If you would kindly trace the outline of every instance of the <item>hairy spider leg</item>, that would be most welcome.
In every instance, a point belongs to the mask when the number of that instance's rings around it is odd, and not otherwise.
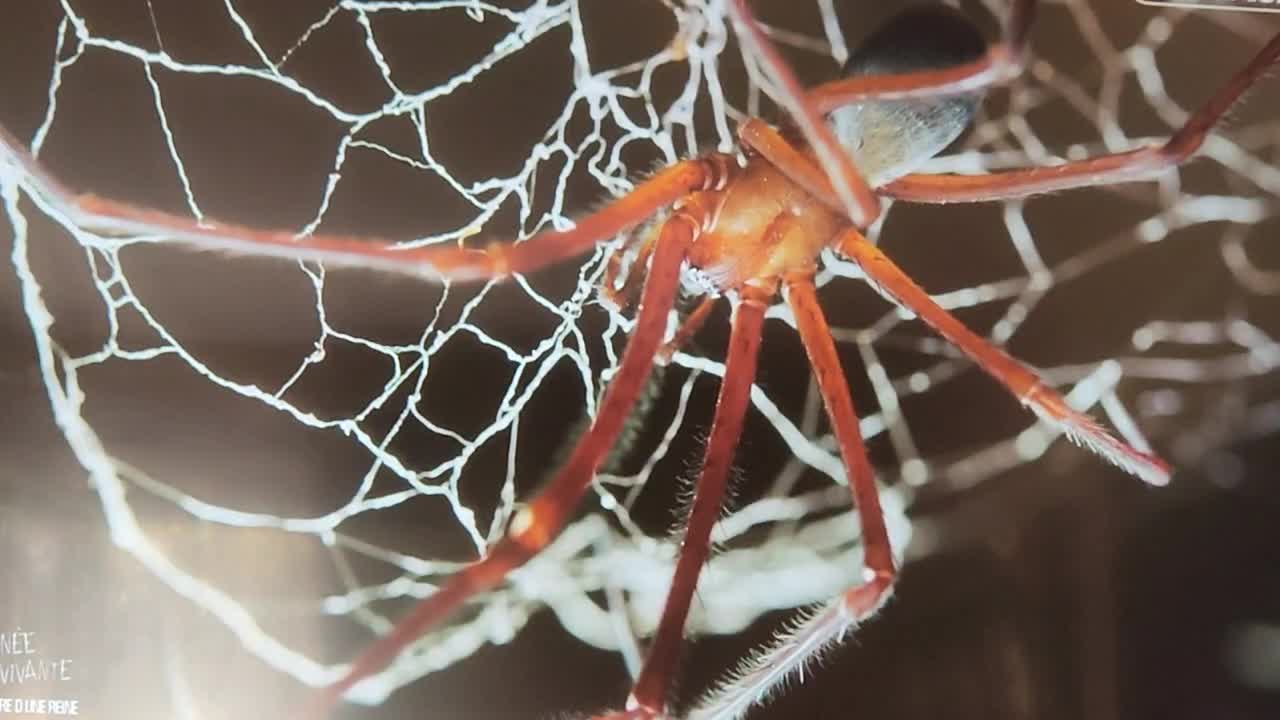
[[[891,594],[897,571],[872,469],[861,433],[857,414],[828,324],[818,302],[812,272],[794,273],[785,278],[785,293],[813,371],[846,469],[851,495],[860,521],[864,553],[864,582],[853,586],[770,648],[738,668],[736,672],[700,700],[688,718],[736,718],[816,656],[822,648],[838,642],[846,631],[872,616]]]
[[[627,704],[627,717],[636,720],[663,716],[670,695],[690,604],[699,576],[709,556],[710,534],[718,515],[755,368],[755,356],[765,305],[776,291],[777,279],[762,279],[741,289],[742,299],[735,308],[735,322],[725,376],[703,468],[685,532],[672,586],[652,645]],[[787,295],[836,436],[863,531],[868,583],[877,590],[868,607],[876,608],[895,575],[893,556],[871,466],[859,432],[856,412],[828,327],[817,300],[812,267],[785,277]],[[803,239],[795,236],[809,229],[793,215],[782,214],[769,226],[770,244],[803,244]]]
[[[1059,190],[1139,180],[1175,167],[1193,154],[1223,115],[1280,57],[1280,33],[1187,120],[1183,126],[1162,146],[1096,157],[1052,167],[1017,170],[975,176],[914,174],[896,180],[879,191],[896,198],[918,202],[973,202],[1012,198]],[[868,278],[962,349],[1036,413],[1064,431],[1073,440],[1141,478],[1156,485],[1167,482],[1169,469],[1160,459],[1132,448],[1112,436],[1092,419],[1069,408],[1061,396],[1044,385],[1034,373],[984,339],[971,332],[938,305],[904,273],[857,231],[850,230],[838,243],[838,249],[860,264]],[[738,130],[743,141],[790,178],[831,206],[834,193],[824,175],[803,153],[790,145],[777,131],[758,121],[748,121]]]
[[[291,231],[267,230],[162,212],[89,194],[78,194],[60,183],[9,133],[0,128],[0,169],[10,165],[26,178],[25,186],[79,227],[114,234],[160,235],[204,249],[256,255],[319,261],[460,282],[503,279],[517,273],[529,273],[585,253],[602,241],[633,227],[692,192],[721,189],[738,167],[734,157],[717,152],[680,162],[658,172],[628,193],[580,220],[572,230],[542,232],[520,243],[494,241],[481,248],[431,246],[414,248],[382,239],[323,233],[300,236]]]
[[[664,717],[684,637],[684,627],[699,576],[710,554],[710,533],[720,514],[733,459],[740,436],[755,375],[763,321],[771,291],[746,287],[734,304],[732,326],[725,368],[703,462],[696,484],[673,578],[654,638],[626,705],[626,716],[634,719]]]
[[[104,229],[114,232],[136,232],[155,233],[162,232],[179,236],[179,238],[208,247],[221,247],[230,245],[229,249],[245,250],[259,254],[270,253],[273,246],[280,246],[279,254],[293,258],[305,256],[308,249],[314,247],[318,255],[337,260],[349,259],[356,264],[366,265],[379,265],[384,259],[381,252],[362,253],[342,243],[357,243],[364,245],[365,241],[339,236],[327,236],[323,235],[300,239],[289,233],[268,233],[230,225],[215,225],[212,230],[192,220],[162,213],[154,213],[120,203],[115,203],[90,196],[78,196],[68,191],[41,170],[32,158],[21,150],[21,145],[12,141],[6,133],[0,137],[0,160],[7,164],[16,164],[24,168],[28,179],[26,185],[44,197],[54,199],[65,213],[77,220],[87,220],[83,225],[96,229]],[[428,255],[426,263],[439,263],[443,266],[441,274],[445,268],[451,269],[452,273],[445,275],[451,279],[477,279],[489,277],[500,277],[507,273],[516,272],[524,272],[553,263],[560,259],[581,253],[592,247],[601,236],[589,237],[592,233],[583,232],[583,227],[593,220],[601,221],[601,225],[596,227],[597,231],[606,237],[610,232],[607,227],[618,227],[614,232],[627,228],[640,221],[652,211],[631,207],[629,213],[625,208],[619,209],[624,203],[619,201],[604,210],[583,220],[577,229],[564,233],[544,233],[530,242],[509,246],[503,245],[490,247],[483,250],[461,250],[437,248],[430,248],[415,250],[394,250],[394,254],[388,253],[386,269],[402,272],[411,272],[417,274],[431,274],[430,271],[424,273],[423,269],[406,263],[406,256],[415,252],[419,254],[418,262],[423,262],[421,255]],[[883,589],[876,589],[874,581],[853,591],[831,607],[832,617],[842,618],[847,616],[852,608],[855,617],[861,617],[873,610],[882,601],[884,594]],[[678,181],[669,186],[659,180],[677,170],[678,165],[657,175],[641,187],[659,190],[666,186],[672,199],[682,196],[684,192],[701,188],[707,189],[722,186],[721,181],[715,179],[716,173],[712,172],[695,182],[691,176],[685,179],[690,180],[690,185],[677,193]],[[881,86],[882,97],[894,97],[886,93],[899,92],[917,93],[924,96],[950,91],[960,92],[972,89],[971,85],[963,85],[953,90],[935,85],[930,86],[922,82],[913,88],[899,89],[888,86]],[[482,573],[466,576],[467,570],[457,579],[457,583],[468,592],[477,592],[480,588],[476,581],[485,580],[498,583],[511,568],[502,569],[496,562],[486,566],[500,571],[495,580]],[[603,436],[592,429],[574,451],[574,457],[591,450],[588,446],[606,446],[610,443],[602,441]],[[1225,108],[1225,105],[1212,114],[1206,126],[1199,130],[1198,137],[1195,129],[1187,131],[1197,147],[1209,128]],[[820,628],[828,626],[828,611],[824,611],[805,624],[809,628]],[[857,178],[857,172],[851,162],[846,162],[842,171],[831,175],[838,178],[851,176]],[[895,267],[888,265],[921,295],[917,300],[931,301],[924,291],[915,286]],[[876,96],[874,92],[869,94],[864,87],[861,95],[856,93],[843,95],[844,100],[855,99],[863,99]],[[1096,184],[1099,180],[1077,178],[1076,183],[1050,189],[1063,189],[1084,184]],[[859,235],[860,243],[851,243],[857,251],[875,250]],[[1029,10],[1034,7],[1034,2],[1022,0],[1014,4],[1014,16],[1020,6]],[[626,368],[636,342],[634,337],[624,357],[622,368]],[[809,646],[807,639],[791,643],[791,650],[799,651]],[[549,487],[547,491],[535,498],[535,504],[546,498],[560,497],[551,492],[554,488]],[[1254,79],[1245,80],[1242,85],[1226,104],[1229,105]],[[757,41],[763,37],[753,23],[742,23],[748,28],[748,34],[755,32]],[[496,546],[495,550],[511,546],[514,541],[515,535],[509,535],[508,539]],[[393,649],[384,662],[410,642],[412,637],[402,640],[398,648]],[[739,16],[749,19],[745,4],[738,0]],[[761,40],[763,48],[761,55],[767,57],[772,49],[766,40]],[[1009,34],[1008,28],[1018,26],[1017,22],[1011,20],[1007,25],[1007,37],[1018,38],[1018,33]],[[645,292],[645,300],[642,304],[641,316],[644,316],[649,293],[647,282]],[[965,329],[941,308],[935,309],[956,324],[961,330]],[[275,242],[263,241],[254,240],[259,235],[270,235]],[[613,391],[612,384],[602,407],[602,416]],[[792,92],[792,98],[799,88],[796,83],[783,89]],[[324,243],[325,238],[336,241],[343,241],[327,248]],[[523,516],[527,524],[531,516],[520,515],[513,523],[513,530]],[[830,153],[818,151],[818,160],[827,160]],[[485,566],[489,561],[487,557],[471,567],[475,568]],[[162,220],[158,226],[149,224],[147,220],[157,218]],[[629,403],[619,401],[618,406],[622,408],[624,416]],[[564,477],[573,464],[573,459],[560,474]],[[508,252],[508,248],[527,248],[520,253]],[[94,217],[93,210],[106,207],[106,211]],[[1180,145],[1171,140],[1165,149],[1172,147],[1176,150]],[[810,140],[814,148],[823,148],[823,143]],[[1230,95],[1230,87],[1226,87],[1218,97]],[[657,209],[666,203],[654,202],[652,210]],[[657,331],[657,339],[652,339],[653,343],[660,342],[661,332]],[[546,535],[554,534],[556,528],[547,528]],[[817,132],[821,133],[826,123],[819,123]],[[1025,42],[1026,26],[1020,31],[1024,39],[1020,42]],[[713,156],[710,161],[723,164],[723,159],[718,160]],[[391,245],[385,244],[380,250],[391,250]],[[991,345],[990,349],[1003,356],[1003,353]],[[437,621],[441,614],[449,612],[447,607],[436,616]],[[984,196],[976,199],[993,199],[998,196]],[[801,110],[805,109],[809,103],[800,102]],[[869,267],[878,267],[882,263],[872,262]],[[1184,150],[1187,155],[1194,151],[1195,147]],[[637,334],[641,329],[643,324],[637,321]],[[647,361],[640,378],[648,371]],[[979,337],[973,336],[980,344],[986,342]],[[1196,121],[1194,117],[1187,127],[1193,126]],[[781,61],[774,52],[773,56],[780,65]],[[868,546],[868,561],[869,565],[871,548]],[[922,318],[925,314],[913,308]],[[315,245],[310,244],[318,238],[320,242]],[[184,232],[190,233],[191,237],[183,237]],[[907,76],[892,76],[899,80]],[[1047,168],[1043,170],[1060,170],[1060,168]],[[873,277],[873,272],[867,271],[868,277]],[[1041,401],[1053,405],[1043,397]],[[772,70],[767,61],[766,70]],[[528,560],[527,555],[518,562]],[[916,80],[921,81],[920,76],[916,74]],[[540,247],[546,240],[546,248]],[[590,471],[584,473],[589,479]],[[668,310],[673,300],[673,296],[668,305]],[[562,507],[557,503],[552,503],[556,507]],[[700,161],[686,161],[694,164]],[[1277,42],[1273,40],[1269,48]],[[1028,192],[1038,192],[1042,190],[1032,190]],[[641,192],[641,200],[646,196]],[[531,527],[539,524],[531,522]],[[1121,179],[1136,179],[1129,177],[1125,177]],[[778,85],[787,85],[784,81]],[[558,518],[562,524],[564,518]],[[849,627],[847,623],[840,627]],[[176,219],[176,224],[169,222]],[[664,180],[671,181],[669,176]],[[1054,394],[1053,398],[1061,399]],[[619,378],[623,374],[620,369]],[[568,512],[562,508],[560,512]],[[828,635],[829,639],[836,635]],[[616,225],[610,226],[610,221]],[[843,153],[836,154],[842,157]],[[432,602],[428,600],[424,604]],[[598,419],[596,425],[600,424]]]
[[[688,715],[689,720],[738,717],[830,646],[839,643],[846,633],[873,615],[891,594],[896,574],[891,547],[856,414],[832,338],[809,274],[787,278],[787,299],[815,373],[846,468],[862,528],[866,571],[865,580],[802,620],[774,644],[746,662],[698,702]],[[1136,451],[1110,436],[1087,417],[1070,409],[1056,392],[1045,386],[1033,372],[964,326],[936,303],[854,228],[847,229],[832,242],[836,248],[859,264],[868,277],[963,351],[1040,414],[1064,428],[1075,439],[1150,482],[1167,480],[1168,470],[1159,459]]]
[[[1277,34],[1236,74],[1188,118],[1186,122],[1162,145],[1068,162],[1054,166],[1003,171],[980,175],[949,175],[908,174],[886,185],[881,192],[896,199],[924,203],[974,202],[1014,198],[1075,188],[1136,181],[1166,171],[1182,163],[1198,150],[1207,136],[1226,113],[1280,58],[1280,34]]]
[[[665,222],[659,236],[644,288],[634,329],[616,373],[607,388],[595,420],[552,480],[512,519],[505,536],[483,558],[448,578],[440,590],[423,600],[390,631],[363,651],[339,680],[319,691],[307,707],[305,717],[321,717],[356,683],[382,669],[416,638],[448,616],[470,597],[497,586],[513,569],[518,568],[551,542],[580,501],[598,467],[617,438],[649,374],[679,288],[681,267],[689,249],[704,221],[686,211],[678,211]]]
[[[881,192],[901,199],[920,202],[972,202],[1010,198],[1086,186],[1135,181],[1169,169],[1190,158],[1224,114],[1280,57],[1279,33],[1205,103],[1161,146],[1101,156],[1056,166],[972,176],[910,174],[886,186]],[[1034,373],[984,339],[971,332],[937,304],[880,251],[852,229],[838,241],[838,249],[860,264],[868,278],[962,349],[1041,417],[1059,427],[1074,441],[1150,483],[1165,484],[1170,469],[1160,459],[1137,450],[1113,437],[1091,418],[1068,407],[1060,395],[1048,388]],[[747,143],[806,188],[822,185],[822,177],[807,159],[770,128],[751,125],[742,130]],[[831,191],[815,192],[819,198],[830,198]]]
[[[674,354],[684,347],[696,334],[705,323],[719,298],[712,296],[705,296],[697,306],[682,322],[671,339],[660,348],[656,362],[661,365],[669,364]]]
[[[1060,429],[1072,440],[1148,483],[1162,485],[1168,482],[1170,468],[1159,458],[1135,449],[1112,435],[1090,417],[1070,408],[1063,397],[1043,382],[1036,373],[989,341],[970,330],[937,303],[886,255],[855,229],[849,228],[835,240],[835,249],[858,264],[869,281],[880,287],[882,293],[916,315],[951,343],[960,349],[1036,414]]]

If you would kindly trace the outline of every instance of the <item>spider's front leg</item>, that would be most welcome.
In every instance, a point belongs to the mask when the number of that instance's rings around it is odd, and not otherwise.
[[[80,228],[109,234],[163,237],[201,249],[225,251],[243,255],[322,261],[337,266],[350,266],[459,282],[505,278],[518,273],[529,273],[587,252],[601,242],[635,226],[692,192],[721,189],[737,170],[735,157],[717,152],[676,163],[637,185],[632,191],[578,221],[570,231],[547,231],[519,243],[493,241],[483,248],[434,246],[411,248],[385,239],[318,233],[302,236],[290,231],[261,229],[158,211],[94,195],[75,192],[49,172],[16,138],[0,127],[0,173],[14,173],[25,192],[59,212]]]

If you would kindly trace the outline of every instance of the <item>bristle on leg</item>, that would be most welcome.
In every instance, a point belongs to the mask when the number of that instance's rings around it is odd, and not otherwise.
[[[1159,457],[1136,449],[1117,438],[1109,432],[1092,417],[1068,407],[1062,397],[1039,385],[1023,398],[1023,403],[1035,412],[1038,417],[1059,429],[1075,444],[1092,452],[1125,471],[1154,486],[1164,486],[1170,482],[1171,467]]]

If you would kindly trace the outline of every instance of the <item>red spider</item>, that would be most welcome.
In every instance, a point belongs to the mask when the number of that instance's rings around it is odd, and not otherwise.
[[[352,686],[383,668],[417,636],[449,616],[470,597],[495,587],[548,544],[570,516],[620,432],[656,358],[695,332],[715,297],[727,295],[733,306],[732,331],[722,386],[670,594],[648,655],[619,718],[665,718],[687,615],[718,513],[753,381],[765,309],[780,290],[791,310],[814,371],[847,472],[865,547],[864,581],[833,600],[700,701],[691,717],[738,717],[790,673],[876,611],[891,592],[897,571],[856,413],[829,329],[816,298],[814,279],[819,252],[828,247],[855,262],[884,296],[914,314],[965,353],[1028,408],[1078,443],[1149,483],[1164,484],[1170,471],[1160,459],[1130,447],[1069,405],[1031,370],[952,317],[861,233],[880,214],[879,196],[926,203],[977,202],[1149,178],[1190,158],[1225,111],[1280,57],[1279,34],[1162,145],[1051,166],[970,176],[912,174],[914,169],[953,142],[970,123],[985,87],[1015,77],[1022,66],[1036,0],[1013,0],[1000,41],[989,44],[962,14],[939,5],[906,10],[871,36],[849,61],[844,78],[804,92],[755,23],[743,0],[728,3],[744,46],[761,63],[799,132],[792,140],[754,117],[741,123],[741,155],[712,153],[667,167],[566,232],[547,232],[519,244],[492,243],[484,248],[404,248],[376,239],[272,232],[231,225],[198,224],[189,219],[66,190],[7,134],[0,134],[0,159],[23,175],[26,189],[60,206],[72,221],[101,231],[165,235],[203,247],[344,263],[455,280],[491,279],[532,272],[572,257],[662,214],[627,247],[634,272],[617,288],[622,260],[614,258],[603,291],[621,305],[640,292],[634,332],[592,424],[553,479],[512,519],[506,535],[485,557],[459,572],[359,656],[340,679],[316,694],[309,712],[323,715]],[[667,320],[681,288],[707,297],[664,348]]]

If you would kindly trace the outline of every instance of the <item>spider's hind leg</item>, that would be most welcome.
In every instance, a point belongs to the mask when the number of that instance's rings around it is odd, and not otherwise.
[[[1064,398],[1043,382],[1035,372],[984,338],[970,330],[937,303],[884,253],[854,229],[848,229],[835,240],[835,249],[858,264],[867,277],[900,305],[913,313],[968,356],[1040,418],[1057,427],[1073,441],[1135,476],[1153,485],[1163,485],[1169,481],[1170,468],[1162,459],[1133,447],[1112,435],[1090,417],[1069,407]]]
[[[764,317],[772,291],[746,287],[734,306],[732,327],[725,369],[701,471],[698,477],[673,580],[653,642],[627,703],[627,712],[619,716],[635,720],[665,717],[684,636],[684,629],[700,574],[710,555],[712,529],[720,515],[733,459],[741,433],[755,375]]]
[[[769,695],[773,689],[818,657],[823,650],[843,639],[847,631],[874,615],[890,595],[897,575],[891,544],[870,462],[860,431],[858,418],[829,327],[818,302],[811,271],[788,276],[785,294],[814,372],[848,476],[848,482],[861,526],[864,561],[863,580],[805,619],[774,644],[737,669],[735,673],[704,697],[689,714],[689,718],[718,717],[740,717],[747,709]]]

